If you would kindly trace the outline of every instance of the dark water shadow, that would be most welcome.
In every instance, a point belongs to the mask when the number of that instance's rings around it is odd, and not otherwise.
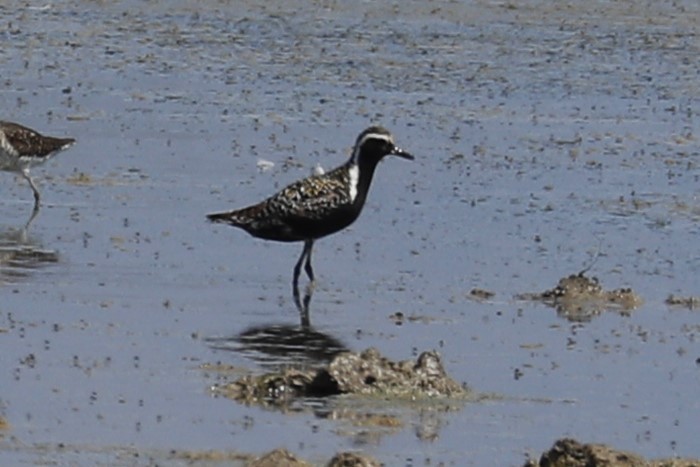
[[[29,225],[36,215],[35,211],[27,223],[21,227],[0,226],[0,283],[15,283],[27,280],[37,270],[60,261],[58,251],[44,248],[40,238],[29,234],[28,229]]]
[[[317,366],[329,362],[336,354],[349,350],[342,341],[329,334],[313,328],[309,322],[308,311],[308,300],[304,311],[300,311],[300,324],[275,323],[251,326],[234,336],[205,338],[205,342],[213,349],[238,352],[264,366],[289,366],[302,367]]]

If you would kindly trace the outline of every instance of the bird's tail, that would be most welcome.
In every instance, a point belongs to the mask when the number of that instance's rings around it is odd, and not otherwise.
[[[65,138],[45,137],[44,144],[47,146],[46,149],[51,152],[56,151],[62,151],[67,149],[74,145],[76,141],[74,138]]]
[[[76,139],[72,138],[62,138],[60,142],[61,144],[61,150],[65,150],[69,148],[75,144],[76,143]]]
[[[235,226],[244,228],[265,214],[263,209],[264,205],[260,204],[241,209],[223,212],[208,214],[207,219],[212,222],[217,223],[226,223]]]

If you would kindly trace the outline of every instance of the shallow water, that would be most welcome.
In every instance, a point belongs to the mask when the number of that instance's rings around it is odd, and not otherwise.
[[[552,9],[537,2],[463,4],[403,2],[400,6],[297,1],[263,7],[222,1],[182,2],[115,2],[62,1],[50,3],[14,2],[0,6],[3,117],[51,134],[76,136],[79,144],[34,173],[46,204],[27,232],[21,230],[31,211],[31,192],[22,179],[0,173],[0,414],[11,426],[0,435],[2,465],[55,462],[74,465],[176,463],[169,451],[223,450],[259,454],[280,446],[319,464],[340,450],[362,450],[389,465],[519,465],[563,436],[604,443],[651,457],[700,456],[695,430],[700,414],[696,391],[700,380],[698,311],[665,305],[668,295],[700,295],[697,116],[698,5],[694,2],[562,4]],[[350,417],[330,416],[324,401],[288,413],[245,406],[210,395],[209,387],[228,378],[198,367],[214,362],[257,370],[271,366],[317,362],[334,349],[363,350],[372,345],[391,358],[406,359],[425,349],[438,348],[451,375],[477,391],[499,396],[448,410],[419,407],[358,407],[357,413],[390,411],[403,421],[399,430],[357,426]],[[417,160],[388,159],[379,166],[365,212],[349,230],[316,242],[313,264],[319,281],[309,310],[314,333],[279,346],[280,336],[299,337],[299,318],[290,293],[291,272],[302,246],[262,242],[228,227],[206,225],[205,213],[254,203],[320,165],[328,169],[344,161],[358,132],[373,122],[384,124]],[[645,303],[630,313],[606,312],[585,322],[570,322],[545,305],[514,299],[517,294],[551,289],[561,277],[587,268],[606,288],[632,287]],[[496,293],[486,302],[469,298],[473,287]],[[271,170],[259,171],[259,160],[274,162]],[[397,325],[391,314],[413,317]]]

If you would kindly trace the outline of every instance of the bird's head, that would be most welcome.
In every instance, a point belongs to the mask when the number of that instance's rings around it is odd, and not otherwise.
[[[352,161],[360,166],[364,162],[374,162],[375,164],[384,157],[390,155],[401,157],[412,161],[415,157],[394,144],[393,138],[390,132],[384,128],[379,126],[372,126],[363,131],[357,138],[353,152]]]

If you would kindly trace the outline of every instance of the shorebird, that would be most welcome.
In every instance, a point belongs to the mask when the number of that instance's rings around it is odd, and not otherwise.
[[[256,238],[285,242],[304,242],[303,250],[294,268],[293,287],[298,306],[298,282],[302,266],[313,286],[314,275],[311,263],[312,248],[316,240],[344,229],[357,219],[363,208],[377,164],[386,156],[391,155],[413,160],[413,156],[396,146],[390,132],[380,126],[372,126],[363,131],[357,138],[351,157],[346,163],[327,173],[311,176],[293,183],[269,198],[257,204],[242,209],[206,215],[209,221],[228,224],[242,229]]]
[[[0,170],[19,174],[27,180],[34,193],[34,213],[38,210],[40,203],[40,194],[30,175],[30,168],[42,164],[59,152],[68,148],[76,142],[74,138],[59,138],[42,135],[36,131],[16,123],[0,121]]]

